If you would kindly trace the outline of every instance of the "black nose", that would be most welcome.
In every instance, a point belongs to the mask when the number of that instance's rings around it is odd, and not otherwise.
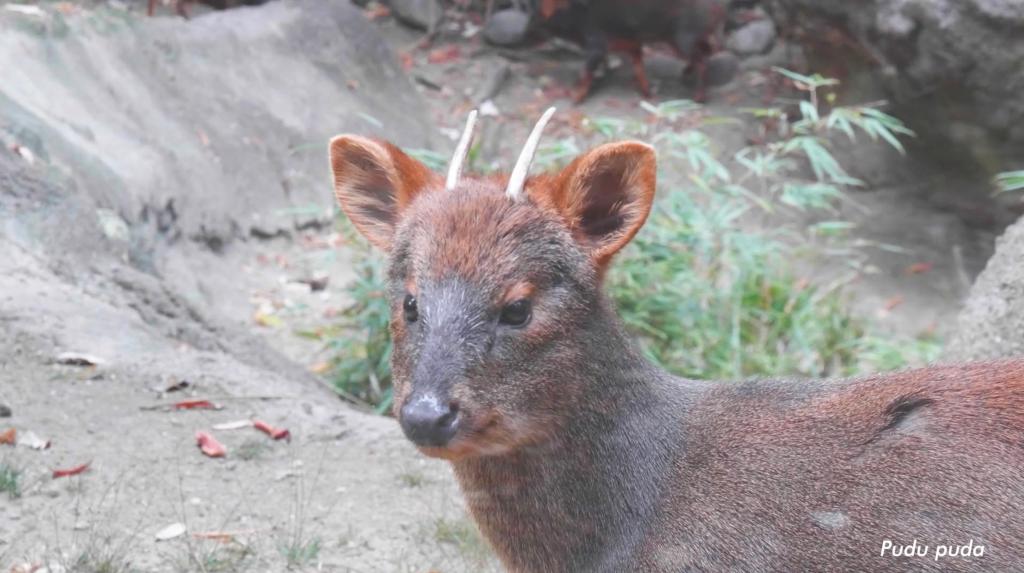
[[[419,446],[440,447],[445,446],[457,432],[459,419],[457,406],[451,402],[439,400],[428,396],[413,396],[403,407],[400,414],[400,423],[407,438]]]

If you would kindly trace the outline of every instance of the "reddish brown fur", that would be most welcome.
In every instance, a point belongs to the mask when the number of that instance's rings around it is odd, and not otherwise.
[[[674,53],[688,63],[686,73],[695,73],[697,87],[694,99],[701,102],[706,98],[705,73],[708,59],[721,48],[721,38],[727,13],[719,0],[541,0],[538,12],[547,30],[554,35],[579,43],[584,49],[586,60],[583,73],[574,97],[578,104],[590,94],[595,73],[603,64],[609,51],[621,52],[630,59],[637,87],[641,94],[648,98],[652,96],[643,61],[643,49],[645,45],[665,43],[672,47]]]
[[[503,194],[504,178],[465,179],[452,191],[444,191],[440,179],[390,145],[363,138],[343,136],[330,144],[337,196],[357,227],[390,251],[389,300],[392,304],[396,416],[413,393],[429,391],[457,405],[462,425],[448,444],[421,448],[426,454],[451,460],[473,516],[509,571],[781,571],[1024,571],[1024,364],[1022,360],[943,366],[859,378],[815,381],[773,380],[720,383],[673,378],[639,357],[600,290],[600,278],[613,255],[635,234],[648,215],[655,185],[654,151],[640,143],[611,144],[586,153],[559,173],[529,179],[526,201],[512,202]],[[983,560],[912,560],[879,556],[883,539],[930,544],[978,542],[988,547]],[[524,296],[533,301],[532,320],[518,328],[501,327],[494,320],[503,305]],[[418,323],[403,322],[402,297],[415,292],[422,313]]]

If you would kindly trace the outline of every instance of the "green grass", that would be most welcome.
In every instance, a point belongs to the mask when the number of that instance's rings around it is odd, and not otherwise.
[[[134,571],[130,558],[128,556],[129,548],[122,541],[111,538],[96,539],[96,543],[92,544],[80,553],[68,566],[69,571],[75,573],[130,573]]]
[[[1004,193],[1024,190],[1024,169],[1017,171],[1013,171],[1000,173],[995,176],[994,181],[998,192]]]
[[[6,462],[0,463],[0,493],[6,493],[10,499],[15,499],[21,497],[21,482],[20,484],[21,473],[18,469]]]
[[[297,540],[279,547],[279,551],[290,569],[302,567],[318,558],[321,550],[321,542],[319,538],[314,538],[305,540]]]
[[[263,458],[270,449],[265,440],[249,438],[242,442],[235,451],[234,456],[244,461],[251,461]]]
[[[426,476],[419,472],[415,471],[406,471],[399,474],[398,477],[399,482],[405,487],[410,488],[416,488],[421,487],[427,483],[427,479]]]
[[[491,549],[476,527],[469,519],[451,519],[437,518],[433,524],[433,540],[439,543],[452,546],[467,561],[481,564],[486,562],[491,554]]]
[[[848,238],[852,223],[826,218],[803,231],[766,228],[756,223],[770,214],[772,221],[809,214],[830,215],[849,190],[863,185],[830,152],[835,139],[844,139],[857,145],[883,144],[904,152],[899,138],[913,135],[900,121],[871,106],[834,106],[830,96],[819,97],[818,90],[835,85],[834,80],[779,71],[796,82],[806,96],[794,121],[777,108],[741,110],[769,127],[770,140],[726,156],[706,130],[744,128],[736,117],[707,117],[696,104],[684,100],[644,105],[650,121],[634,121],[615,118],[590,118],[587,123],[594,143],[632,137],[654,144],[659,152],[659,180],[683,182],[672,188],[661,187],[649,222],[617,260],[607,278],[607,286],[623,320],[647,356],[671,372],[688,377],[733,379],[788,375],[826,376],[892,369],[932,360],[940,349],[938,341],[878,335],[865,317],[856,315],[843,292],[844,280],[822,285],[802,279],[793,263],[804,244],[823,244],[832,252],[842,254],[855,277],[864,258]],[[389,312],[382,262],[345,221],[340,227],[356,248],[357,279],[347,288],[353,302],[340,323],[320,333],[334,353],[334,383],[338,391],[383,413],[391,406]],[[568,163],[582,148],[573,137],[542,145],[535,162],[534,172]],[[446,157],[420,152],[420,156],[440,167]],[[1016,173],[1002,177],[1003,188],[1017,186]]]

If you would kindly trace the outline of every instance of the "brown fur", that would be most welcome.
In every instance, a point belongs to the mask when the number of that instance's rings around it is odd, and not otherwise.
[[[538,13],[544,29],[551,34],[580,44],[584,51],[586,60],[584,71],[574,97],[577,103],[583,102],[591,91],[595,73],[603,66],[610,51],[620,52],[629,57],[638,89],[645,98],[652,96],[643,61],[644,45],[663,44],[670,46],[674,54],[688,63],[684,74],[694,73],[696,78],[695,101],[704,101],[706,97],[706,69],[708,61],[721,47],[726,14],[723,0],[540,0]]]
[[[535,177],[526,182],[527,201],[513,202],[504,195],[504,178],[464,179],[453,191],[444,191],[440,179],[390,145],[347,135],[331,142],[336,194],[357,227],[390,252],[388,297],[393,310],[395,412],[402,422],[402,406],[414,396],[428,396],[458,409],[458,430],[446,445],[420,448],[428,455],[450,460],[475,520],[509,571],[655,571],[1024,571],[1024,360],[942,366],[852,379],[713,382],[677,379],[647,363],[636,351],[601,291],[601,278],[612,257],[635,234],[649,213],[655,185],[654,150],[640,143],[609,144],[586,153],[558,174]],[[886,539],[898,544],[983,544],[984,557],[935,559],[880,556]],[[502,306],[523,297],[532,301],[532,319],[516,327],[500,324]],[[417,295],[419,319],[405,323],[401,303],[407,292]]]

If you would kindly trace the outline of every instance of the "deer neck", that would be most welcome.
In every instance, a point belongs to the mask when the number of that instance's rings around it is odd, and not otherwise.
[[[453,467],[474,518],[510,571],[612,570],[629,559],[643,539],[646,526],[653,524],[662,481],[681,441],[677,421],[687,409],[688,397],[668,374],[642,359],[626,336],[615,316],[610,314],[596,327],[580,334],[590,340],[578,363],[565,371],[584,378],[589,390],[560,430],[547,441],[506,455],[478,457],[455,461]]]

